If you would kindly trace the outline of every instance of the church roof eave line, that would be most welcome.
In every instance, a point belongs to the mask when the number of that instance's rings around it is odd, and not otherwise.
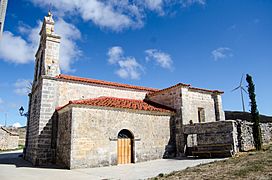
[[[56,78],[62,80],[74,81],[75,82],[80,82],[93,84],[102,85],[114,87],[116,87],[128,89],[141,90],[141,91],[152,92],[158,91],[160,89],[151,88],[140,86],[125,84],[114,82],[107,81],[94,79],[78,77],[77,76],[73,76],[62,74],[59,75],[54,78]]]

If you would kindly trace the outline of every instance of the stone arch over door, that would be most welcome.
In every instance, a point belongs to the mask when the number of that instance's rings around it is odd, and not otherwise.
[[[125,164],[134,163],[134,136],[132,132],[126,129],[122,129],[118,134],[117,147],[117,164]]]

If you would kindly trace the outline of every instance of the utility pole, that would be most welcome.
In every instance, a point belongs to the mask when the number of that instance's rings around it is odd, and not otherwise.
[[[7,113],[5,113],[5,123],[4,127],[8,127],[6,126],[7,124]]]
[[[1,38],[4,27],[4,24],[6,13],[7,6],[8,2],[8,0],[0,0],[0,40]]]

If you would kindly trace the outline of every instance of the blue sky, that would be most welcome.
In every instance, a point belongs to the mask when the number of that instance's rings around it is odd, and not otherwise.
[[[10,0],[8,5],[3,37],[0,41],[0,124],[4,124],[6,113],[9,126],[17,122],[24,126],[27,119],[18,115],[18,108],[22,105],[27,109],[28,98],[26,86],[33,77],[34,56],[39,38],[38,34],[41,21],[51,6],[56,24],[56,32],[62,36],[61,53],[61,65],[62,73],[85,77],[157,88],[165,88],[180,82],[187,83],[197,87],[224,90],[223,105],[225,110],[241,110],[242,106],[239,91],[231,92],[238,84],[243,73],[248,73],[252,75],[256,86],[257,102],[260,113],[272,116],[272,95],[270,91],[272,87],[272,70],[272,1],[266,0],[141,0],[134,1],[120,0],[99,1],[95,0],[79,0],[75,1],[61,0]],[[249,110],[248,98],[245,94],[247,112]]]

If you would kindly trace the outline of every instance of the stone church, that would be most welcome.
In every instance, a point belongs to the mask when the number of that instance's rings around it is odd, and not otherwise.
[[[224,120],[221,97],[223,92],[216,90],[210,90],[192,87],[191,85],[180,83],[164,89],[158,89],[85,78],[61,74],[59,64],[59,50],[61,37],[54,32],[54,21],[50,12],[44,19],[40,34],[40,43],[36,54],[35,69],[32,91],[29,95],[29,115],[27,123],[27,135],[24,158],[36,165],[55,163],[70,169],[76,168],[106,166],[119,164],[134,163],[156,159],[180,156],[184,155],[184,149],[186,142],[183,132],[183,126],[187,124],[210,122]]]

